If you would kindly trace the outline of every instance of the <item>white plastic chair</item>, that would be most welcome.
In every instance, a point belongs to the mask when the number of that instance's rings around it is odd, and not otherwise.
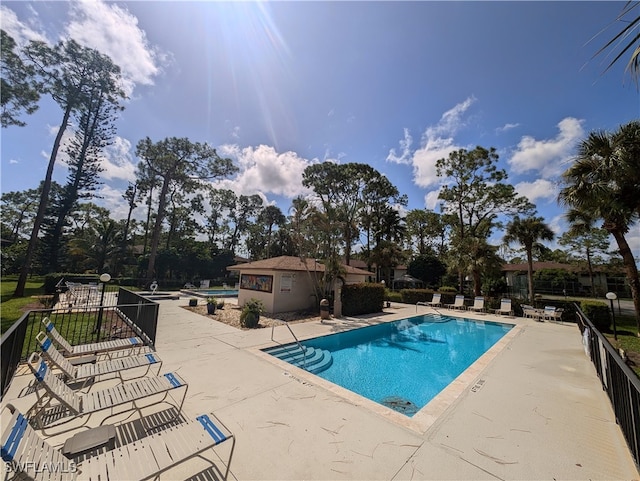
[[[468,307],[468,309],[473,311],[480,312],[485,312],[485,309],[484,304],[485,300],[483,296],[478,296],[474,298],[474,303],[473,305]]]
[[[511,316],[513,316],[512,302],[510,298],[502,298],[501,301],[500,307],[498,309],[494,309],[494,313],[502,315],[503,314]]]
[[[434,293],[431,302],[430,300],[427,304],[433,307],[440,306],[442,305],[441,300],[441,293]]]
[[[445,305],[447,308],[452,309],[464,309],[466,308],[464,304],[464,296],[462,295],[456,295],[454,303]]]

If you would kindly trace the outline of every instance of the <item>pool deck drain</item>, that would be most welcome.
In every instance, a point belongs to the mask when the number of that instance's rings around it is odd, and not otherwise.
[[[479,479],[640,479],[618,426],[615,422],[609,401],[582,346],[580,334],[575,325],[537,322],[525,319],[458,313],[464,317],[508,322],[517,325],[451,384],[456,391],[445,390],[417,414],[412,419],[354,394],[352,399],[336,387],[258,350],[270,344],[271,328],[244,332],[182,308],[188,300],[161,301],[156,350],[163,361],[163,372],[176,371],[190,384],[183,410],[188,419],[213,410],[238,438],[229,479],[329,480]],[[392,305],[384,314],[367,319],[315,321],[293,325],[296,336],[301,340],[385,321],[415,316],[415,306]],[[220,468],[228,452],[223,444],[217,450],[221,458],[209,452],[166,473],[161,479],[186,479],[201,472],[201,479],[212,479],[211,462]],[[35,402],[35,394],[18,395],[31,380],[27,373],[16,378],[1,403],[9,402],[24,411]],[[276,327],[275,338],[283,344],[293,341],[285,327]],[[52,438],[53,443],[63,444],[64,438]]]

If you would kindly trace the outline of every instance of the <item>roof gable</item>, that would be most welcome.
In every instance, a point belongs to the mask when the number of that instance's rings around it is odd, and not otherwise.
[[[324,272],[325,268],[324,264],[313,259],[305,259],[303,260],[298,257],[290,256],[280,256],[273,258],[239,264],[227,267],[228,270],[248,271],[255,270],[301,271]],[[347,274],[362,275],[372,275],[372,272],[345,265],[341,265]]]

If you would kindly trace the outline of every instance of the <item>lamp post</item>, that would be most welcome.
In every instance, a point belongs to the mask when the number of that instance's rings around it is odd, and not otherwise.
[[[104,296],[107,283],[111,280],[111,276],[107,273],[102,273],[99,278],[102,284],[100,302],[97,322],[95,332],[93,332],[97,334],[96,341],[99,340],[102,321],[104,306],[103,307],[104,301]]]
[[[610,301],[610,305],[612,318],[613,325],[614,339],[617,340],[617,335],[616,324],[614,307],[613,302],[616,298],[617,300],[617,295],[613,292],[607,292],[605,296]]]

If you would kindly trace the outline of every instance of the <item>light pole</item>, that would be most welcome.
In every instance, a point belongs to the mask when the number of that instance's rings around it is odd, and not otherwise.
[[[100,301],[98,317],[95,332],[97,335],[96,341],[99,340],[102,321],[104,306],[103,307],[104,300],[104,296],[107,283],[111,280],[111,276],[107,273],[102,273],[99,278],[102,284]]]
[[[614,339],[617,340],[617,333],[615,315],[614,307],[613,302],[616,298],[617,300],[617,295],[613,292],[607,292],[605,296],[610,301],[610,305],[612,318],[613,325]]]

